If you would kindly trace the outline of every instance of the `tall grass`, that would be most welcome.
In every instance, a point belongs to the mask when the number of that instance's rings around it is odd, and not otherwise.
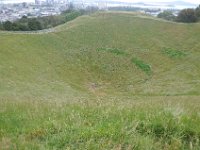
[[[183,97],[181,101],[178,97],[171,97],[165,98],[165,102],[163,103],[164,97],[148,97],[128,98],[104,97],[95,102],[94,99],[83,99],[73,103],[45,101],[29,100],[31,101],[1,101],[1,112],[0,121],[1,132],[0,136],[1,140],[0,144],[1,148],[16,149],[22,149],[26,148],[37,149],[120,149],[190,149],[198,149],[200,145],[199,141],[200,137],[200,118],[198,114],[199,105],[189,104],[188,101],[188,97]],[[190,97],[190,103],[194,103],[199,98]],[[190,111],[192,107],[196,111],[194,112]]]

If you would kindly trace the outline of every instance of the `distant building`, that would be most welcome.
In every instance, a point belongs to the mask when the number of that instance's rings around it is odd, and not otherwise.
[[[35,5],[40,5],[40,0],[35,0]]]
[[[49,4],[54,4],[54,0],[46,0],[46,3]]]

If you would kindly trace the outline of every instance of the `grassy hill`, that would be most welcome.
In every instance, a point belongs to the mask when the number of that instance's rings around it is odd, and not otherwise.
[[[198,148],[200,135],[199,99],[200,89],[200,46],[199,42],[200,36],[200,24],[186,24],[169,22],[138,14],[128,13],[106,12],[108,13],[98,13],[88,16],[82,16],[66,24],[56,27],[50,32],[16,32],[0,32],[0,138],[3,149],[74,149],[179,149]]]

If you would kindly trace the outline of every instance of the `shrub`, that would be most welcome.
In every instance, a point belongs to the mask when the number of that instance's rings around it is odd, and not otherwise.
[[[28,28],[31,30],[41,30],[42,28],[41,24],[38,20],[34,18],[34,19],[29,20],[28,24]]]
[[[196,11],[196,15],[199,21],[200,19],[200,5],[194,10]]]
[[[74,11],[72,12],[67,14],[66,17],[66,22],[70,21],[76,18],[82,14],[78,11]]]
[[[0,30],[3,30],[3,25],[0,21]]]
[[[176,17],[175,17],[171,11],[164,11],[160,13],[159,13],[157,17],[160,18],[162,18],[168,20],[174,21]]]
[[[151,68],[152,67],[148,64],[147,64],[141,60],[137,58],[132,58],[132,61],[136,66],[147,74],[150,75],[152,73]]]
[[[11,31],[12,29],[12,22],[8,21],[7,21],[3,23],[3,28],[6,30]]]
[[[195,9],[184,9],[180,11],[177,17],[177,21],[180,22],[191,23],[199,21],[198,20],[198,18],[197,18]]]
[[[164,52],[162,53],[167,55],[171,58],[178,58],[186,56],[187,54],[183,51],[178,50],[170,48],[163,48],[162,52]]]
[[[98,48],[97,51],[104,51],[112,53],[118,55],[126,55],[126,52],[120,49],[116,48]]]

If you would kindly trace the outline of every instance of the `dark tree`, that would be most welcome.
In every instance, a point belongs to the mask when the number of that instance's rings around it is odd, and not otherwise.
[[[3,25],[0,21],[0,30],[3,30]]]
[[[19,31],[19,27],[17,23],[12,23],[12,30],[15,31]]]
[[[24,15],[23,15],[21,19],[27,19],[28,17]]]
[[[12,29],[12,22],[8,21],[7,21],[3,23],[3,28],[8,31],[11,31]]]
[[[200,5],[195,9],[196,13],[196,15],[200,20]]]
[[[40,22],[38,21],[36,21],[38,20],[34,18],[34,19],[29,20],[28,24],[28,28],[31,30],[41,30],[42,28],[42,26]]]
[[[184,9],[180,11],[177,17],[177,21],[180,22],[191,23],[199,21],[198,20],[198,18],[197,18],[195,9]]]
[[[29,31],[30,30],[27,25],[21,24],[19,22],[18,26],[18,30],[21,31]]]
[[[157,17],[160,18],[162,18],[168,20],[174,21],[175,19],[175,18],[174,14],[170,11],[164,11],[160,13],[159,13]]]

